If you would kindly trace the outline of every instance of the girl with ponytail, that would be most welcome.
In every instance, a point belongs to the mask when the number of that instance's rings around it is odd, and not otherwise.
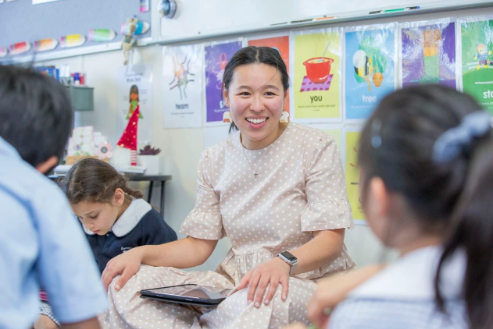
[[[353,289],[331,314],[327,328],[493,328],[493,166],[493,136],[489,114],[470,96],[439,85],[427,85],[398,90],[384,98],[365,125],[361,133],[358,159],[361,170],[360,186],[362,204],[368,223],[378,238],[387,246],[400,251],[400,259],[383,269],[375,271],[360,270],[359,274],[348,275],[343,283],[347,286],[359,281],[360,285]],[[308,307],[309,316],[317,326],[322,327],[328,318],[322,311],[329,305],[329,288],[334,292],[335,282],[345,277],[321,283]]]
[[[137,246],[148,245],[156,245],[176,240],[176,233],[164,220],[156,210],[152,209],[151,205],[142,199],[142,193],[131,189],[127,186],[126,179],[121,175],[109,164],[103,161],[91,158],[87,158],[80,161],[73,166],[62,183],[62,187],[75,214],[81,222],[101,272],[104,270],[108,261],[118,255]]]

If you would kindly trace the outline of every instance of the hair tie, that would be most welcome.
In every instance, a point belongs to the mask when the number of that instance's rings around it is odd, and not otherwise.
[[[471,145],[473,139],[484,135],[491,129],[490,116],[488,112],[482,110],[473,112],[463,117],[459,125],[444,132],[435,142],[433,150],[433,161],[439,164],[448,162],[460,154],[467,146]]]

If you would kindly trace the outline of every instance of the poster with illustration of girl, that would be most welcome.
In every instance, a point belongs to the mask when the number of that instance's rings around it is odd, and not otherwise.
[[[294,74],[290,75],[294,79],[294,83],[291,89],[294,102],[292,117],[293,121],[306,123],[313,122],[320,122],[341,121],[340,77],[341,41],[341,31],[339,28],[294,33],[293,40],[295,41],[290,44],[295,50],[290,52],[294,55],[293,62]]]
[[[443,19],[439,20],[407,23],[401,24],[402,49],[401,53],[402,57],[402,87],[415,85],[430,84],[441,84],[452,88],[456,88],[456,51],[455,22],[450,19]]]
[[[219,125],[228,124],[232,121],[229,115],[229,108],[224,105],[222,94],[222,80],[225,68],[228,62],[237,51],[242,48],[242,41],[233,41],[235,42],[219,43],[215,43],[205,46],[205,70],[206,92],[206,108],[205,125]]]
[[[371,114],[376,106],[385,95],[396,89],[396,63],[397,49],[396,35],[397,23],[355,27],[347,29],[345,35],[345,42],[346,48],[345,53],[345,88],[344,92],[345,106],[345,120],[364,120]]]
[[[271,37],[267,38],[255,39],[248,39],[248,46],[265,47],[269,47],[273,48],[279,52],[285,64],[289,73],[289,63],[290,59],[289,44],[289,36],[285,36]],[[284,105],[283,112],[281,119],[281,122],[289,122],[290,110],[290,105],[289,94]]]
[[[463,91],[471,95],[486,109],[493,115],[493,20],[489,20],[481,17],[476,18],[459,19],[461,34],[460,38],[462,55],[462,85]]]
[[[119,136],[132,127],[128,125],[136,126],[137,133],[136,136],[136,144],[138,148],[141,145],[150,143],[152,139],[152,66],[148,64],[143,65],[126,66],[118,68],[118,114],[117,127]],[[139,112],[134,116],[133,114],[137,111]]]

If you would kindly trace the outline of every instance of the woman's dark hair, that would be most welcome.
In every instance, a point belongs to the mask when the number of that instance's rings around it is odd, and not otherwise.
[[[384,98],[365,125],[361,133],[358,162],[362,171],[363,203],[366,199],[366,191],[371,177],[381,177],[388,189],[403,195],[418,219],[423,231],[441,230],[444,234],[443,251],[435,278],[436,303],[441,311],[445,311],[444,300],[440,287],[440,276],[444,263],[459,249],[465,251],[467,259],[463,288],[463,293],[471,328],[493,328],[493,241],[493,220],[489,210],[493,202],[493,136],[491,129],[483,136],[475,139],[450,161],[439,164],[433,161],[433,151],[436,140],[446,131],[459,125],[467,114],[481,110],[480,105],[470,96],[439,85],[428,85],[398,90]]]
[[[102,203],[109,203],[113,197],[117,188],[121,188],[125,193],[128,200],[130,196],[136,198],[142,198],[142,192],[130,189],[126,184],[126,179],[121,175],[109,164],[100,160],[92,158],[86,158],[78,162],[71,168],[66,177],[62,180],[61,185],[70,203],[75,204],[84,201]]]
[[[262,63],[274,67],[280,71],[281,75],[281,80],[285,93],[289,88],[289,75],[285,64],[280,54],[276,49],[269,47],[262,47],[248,46],[237,51],[227,64],[224,71],[223,78],[223,85],[226,90],[228,90],[236,68],[243,65],[256,64]],[[229,131],[238,130],[234,122],[232,121]]]
[[[13,66],[6,66],[0,65],[0,136],[15,148],[23,160],[35,167],[55,155],[61,160],[73,123],[73,113],[69,96],[66,87],[54,79],[32,69]]]
[[[130,89],[130,96],[133,93],[137,94],[137,101],[139,101],[139,91],[137,85],[132,85]],[[131,102],[132,101],[130,97],[129,98],[129,102]]]

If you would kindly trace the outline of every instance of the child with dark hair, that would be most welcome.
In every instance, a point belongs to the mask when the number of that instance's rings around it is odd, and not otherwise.
[[[88,158],[80,161],[73,166],[61,184],[74,212],[82,224],[94,254],[101,273],[110,259],[137,246],[163,244],[177,239],[176,232],[168,225],[157,211],[153,209],[149,203],[142,199],[142,193],[131,189],[127,185],[126,179],[115,170],[109,163],[96,159]]]
[[[163,244],[178,239],[175,231],[168,225],[157,211],[153,209],[149,203],[142,199],[142,193],[131,189],[127,185],[126,179],[109,164],[98,159],[88,158],[80,161],[72,167],[65,178],[60,183],[74,212],[82,224],[100,271],[104,270],[108,261],[114,257],[135,247],[146,245],[154,245]],[[49,312],[45,312],[56,324],[56,320]]]
[[[351,280],[364,282],[351,292],[330,316],[329,328],[493,328],[493,225],[490,208],[493,203],[493,135],[489,116],[471,96],[438,85],[425,85],[395,91],[384,99],[366,123],[360,137],[359,162],[361,170],[361,194],[363,207],[369,224],[375,234],[385,245],[400,250],[401,258],[384,269],[363,269],[367,273],[351,274]],[[323,324],[323,310],[328,306],[329,294],[338,290],[326,291],[327,283],[322,283],[309,306],[312,321],[319,325]],[[339,277],[339,287],[343,283]]]
[[[69,97],[65,87],[52,78],[32,70],[10,66],[0,66],[0,209],[2,213],[0,223],[0,328],[29,328],[39,316],[39,289],[43,286],[50,295],[54,313],[65,328],[100,328],[96,316],[106,309],[106,299],[90,249],[71,212],[66,198],[57,186],[43,175],[58,163],[63,153],[72,125],[73,114]]]

